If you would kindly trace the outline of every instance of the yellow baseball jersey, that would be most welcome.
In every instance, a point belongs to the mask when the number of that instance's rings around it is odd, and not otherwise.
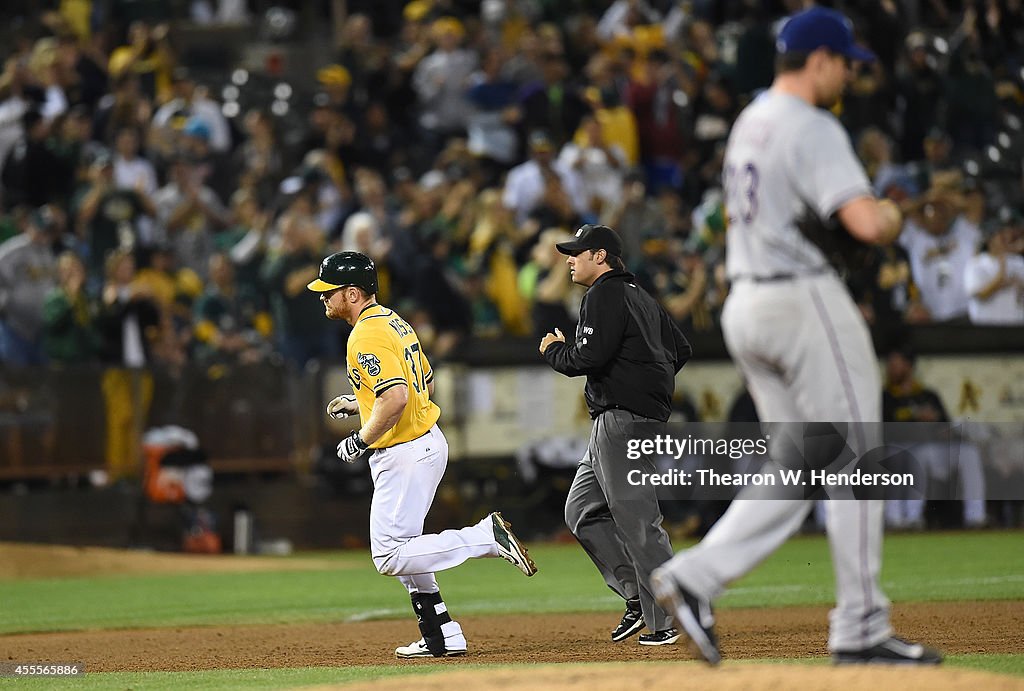
[[[363,309],[348,339],[347,346],[348,378],[359,406],[360,418],[363,425],[368,420],[377,397],[385,391],[395,386],[405,384],[408,388],[408,402],[397,424],[372,444],[370,448],[383,448],[410,441],[423,435],[436,423],[440,415],[440,408],[430,400],[428,386],[433,379],[433,372],[412,327],[394,311],[379,305],[373,305]]]

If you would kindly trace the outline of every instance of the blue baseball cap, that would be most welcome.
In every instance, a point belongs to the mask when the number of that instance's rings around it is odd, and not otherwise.
[[[834,10],[818,7],[813,7],[787,18],[780,31],[776,43],[777,53],[801,52],[809,53],[819,48],[825,48],[832,52],[857,61],[870,62],[876,59],[874,53],[857,45],[854,40],[852,22],[842,14]]]

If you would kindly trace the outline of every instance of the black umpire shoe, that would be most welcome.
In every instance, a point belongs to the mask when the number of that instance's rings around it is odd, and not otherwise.
[[[837,665],[848,664],[881,664],[904,665],[939,665],[943,659],[941,653],[929,647],[893,636],[870,648],[854,651],[838,651],[833,654],[833,663]]]
[[[644,628],[644,622],[643,615],[638,602],[634,605],[632,601],[627,601],[627,607],[620,623],[611,633],[611,640],[614,642],[619,642],[634,635]]]
[[[664,610],[674,615],[692,641],[694,653],[711,665],[716,665],[722,660],[714,627],[714,618],[709,602],[697,597],[681,586],[665,568],[659,568],[652,572],[650,583],[655,599]]]

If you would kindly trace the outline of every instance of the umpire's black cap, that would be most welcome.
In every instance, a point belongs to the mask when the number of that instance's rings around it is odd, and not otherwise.
[[[374,261],[362,253],[347,251],[333,254],[327,257],[321,262],[318,278],[308,284],[307,288],[314,292],[326,292],[348,286],[355,286],[360,288],[370,295],[376,294],[378,290],[378,280]]]
[[[585,250],[594,250],[605,249],[610,255],[621,257],[623,250],[622,240],[616,232],[608,226],[588,224],[581,226],[575,233],[573,241],[555,244],[558,251],[565,255],[575,255]]]

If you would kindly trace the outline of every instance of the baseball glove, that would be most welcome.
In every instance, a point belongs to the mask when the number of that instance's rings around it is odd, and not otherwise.
[[[860,242],[849,233],[835,215],[824,220],[812,209],[807,206],[803,215],[797,219],[796,224],[803,235],[820,249],[828,262],[844,280],[870,264],[874,249],[870,246]]]

